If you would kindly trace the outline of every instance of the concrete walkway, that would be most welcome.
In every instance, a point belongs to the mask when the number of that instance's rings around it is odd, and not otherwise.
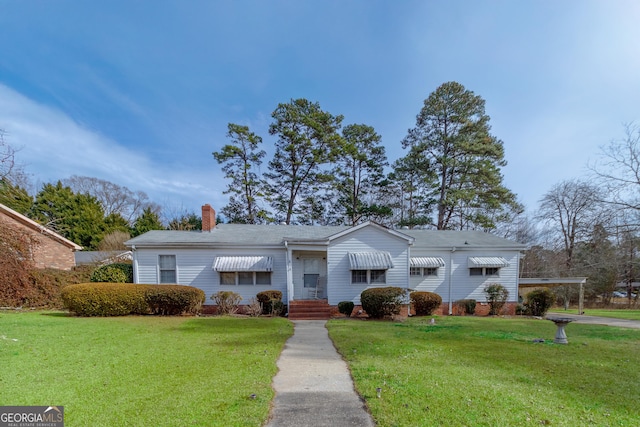
[[[372,427],[374,424],[362,401],[355,391],[350,373],[346,364],[334,347],[325,327],[326,321],[301,320],[294,322],[294,334],[287,342],[284,349],[277,362],[279,373],[274,377],[273,384],[276,394],[267,427],[302,427],[307,426],[322,427],[355,426]]]
[[[576,323],[595,324],[619,327],[640,329],[640,321],[632,320],[610,318],[586,315],[568,314],[561,312],[548,312],[545,317],[547,318],[560,317],[572,318]]]

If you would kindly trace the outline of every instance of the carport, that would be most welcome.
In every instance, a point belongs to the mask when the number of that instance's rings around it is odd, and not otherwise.
[[[564,277],[560,278],[519,278],[518,289],[525,288],[546,288],[569,285],[579,285],[579,302],[578,313],[583,315],[584,286],[587,280],[587,277]]]

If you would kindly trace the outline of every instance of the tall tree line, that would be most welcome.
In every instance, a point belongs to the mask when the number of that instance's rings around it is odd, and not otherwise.
[[[416,125],[400,143],[408,151],[404,157],[394,162],[389,173],[384,173],[388,163],[381,136],[371,126],[364,124],[343,124],[344,116],[328,113],[316,102],[301,99],[279,104],[273,113],[269,133],[276,138],[275,152],[264,173],[258,172],[266,152],[261,148],[262,140],[245,126],[229,124],[230,143],[212,155],[222,166],[229,184],[225,192],[231,194],[230,201],[221,211],[233,222],[250,223],[277,222],[307,224],[336,224],[355,225],[369,219],[391,226],[424,227],[439,229],[475,229],[492,230],[522,210],[514,194],[503,185],[500,170],[505,164],[503,143],[490,133],[489,118],[485,112],[483,99],[456,82],[442,84],[427,98],[416,120]]]

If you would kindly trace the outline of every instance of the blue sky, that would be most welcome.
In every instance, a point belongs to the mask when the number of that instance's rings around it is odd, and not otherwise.
[[[153,201],[173,210],[184,209],[197,212],[204,202],[220,209],[227,201],[223,176],[211,153],[229,141],[225,138],[227,122],[244,124],[263,137],[266,149],[270,154],[275,140],[267,133],[271,113],[279,103],[302,97],[317,102],[330,113],[344,115],[344,124],[365,122],[381,134],[390,162],[404,155],[400,142],[430,93],[445,81],[457,81],[485,99],[494,135],[504,142],[507,164],[503,171],[505,183],[532,212],[543,194],[561,180],[587,176],[586,164],[598,157],[599,147],[624,136],[624,123],[640,122],[640,5],[636,0],[488,1],[156,1],[0,0],[0,128],[6,131],[5,140],[21,150],[17,155],[36,185],[76,175],[93,176],[147,192]]]

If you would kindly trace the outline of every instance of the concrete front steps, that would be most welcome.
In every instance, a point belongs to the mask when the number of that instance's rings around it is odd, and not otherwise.
[[[317,300],[296,300],[290,301],[288,309],[288,318],[291,320],[328,320],[331,316],[331,307],[326,299],[321,299]]]

